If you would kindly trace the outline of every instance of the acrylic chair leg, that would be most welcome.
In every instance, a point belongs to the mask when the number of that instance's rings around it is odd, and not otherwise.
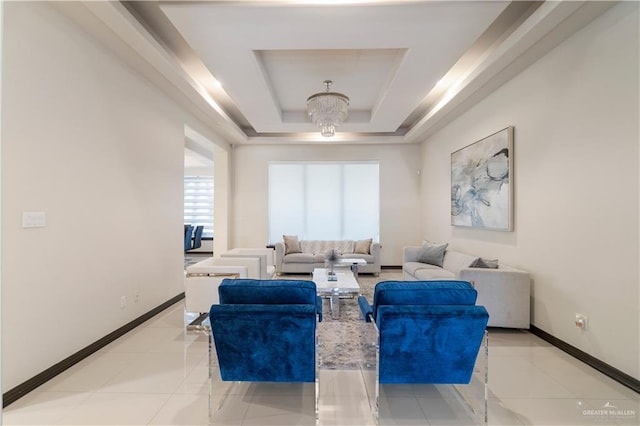
[[[214,382],[216,381],[215,376],[216,371],[219,371],[219,366],[214,361],[215,342],[214,341],[211,333],[209,333],[209,354],[208,352],[209,360],[209,393],[208,406],[210,423],[213,419],[214,413],[222,409],[226,401],[232,393],[232,388],[228,387],[220,397],[218,404],[214,408]],[[234,382],[235,384],[240,382]],[[221,386],[220,389],[224,389]]]
[[[485,341],[484,348],[485,365],[484,372],[484,407],[483,420],[485,425],[489,424],[488,423],[488,380],[489,358],[488,354],[489,348],[489,337],[488,332],[489,331],[485,330],[484,343]]]
[[[488,348],[489,350],[488,332],[485,330],[482,342],[478,354],[474,371],[478,371],[481,375],[480,379],[482,388],[482,401],[480,406],[471,403],[470,400],[474,400],[479,398],[479,396],[473,395],[465,397],[466,389],[476,387],[470,383],[464,386],[460,389],[455,385],[451,385],[453,390],[459,399],[469,410],[475,416],[481,419],[483,425],[488,425]],[[478,365],[479,360],[484,360],[484,368]],[[464,387],[465,391],[460,390]]]
[[[380,373],[379,369],[380,361],[380,335],[376,326],[376,343],[375,341],[376,349],[376,353],[375,384],[375,401],[374,414],[376,425],[379,420],[379,409],[380,387]]]
[[[316,322],[315,345],[315,382],[314,387],[315,385],[315,419],[317,424],[319,420],[319,403],[320,385],[319,381],[320,365],[321,359],[319,354],[318,339],[318,333],[317,322]]]
[[[208,353],[209,375],[209,397],[208,401],[209,419],[211,420],[213,415],[213,411],[212,407],[213,403],[213,368],[214,368],[212,359],[213,343],[213,339],[211,333],[209,333],[208,340]]]
[[[378,425],[379,411],[379,395],[380,391],[379,382],[379,334],[374,322],[370,322],[364,330],[365,336],[364,338],[368,345],[375,353],[375,360],[367,359],[360,365],[361,376],[365,386],[366,396],[374,424]]]

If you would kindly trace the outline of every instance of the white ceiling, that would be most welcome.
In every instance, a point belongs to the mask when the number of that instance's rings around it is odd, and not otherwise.
[[[484,93],[494,89],[609,7],[611,2],[447,1],[251,1],[174,1],[82,2],[83,6],[110,31],[101,31],[73,6],[60,6],[120,53],[123,57],[156,82],[160,81],[177,101],[185,105],[229,143],[411,143],[420,141],[470,106]],[[333,138],[322,138],[306,115],[306,99],[314,93],[324,91],[323,82],[327,79],[333,80],[332,90],[343,93],[350,98],[350,115]]]
[[[214,163],[211,156],[202,154],[187,148],[185,148],[184,161],[184,166],[185,170],[192,169],[206,169],[213,170]]]
[[[430,2],[399,6],[382,5],[329,7],[289,5],[249,7],[230,3],[160,4],[161,10],[218,81],[257,133],[312,132],[316,130],[306,115],[306,99],[313,93],[324,90],[323,80],[334,80],[333,89],[349,95],[352,114],[341,130],[361,132],[395,132],[437,82],[509,3],[505,2],[455,2],[448,4]]]

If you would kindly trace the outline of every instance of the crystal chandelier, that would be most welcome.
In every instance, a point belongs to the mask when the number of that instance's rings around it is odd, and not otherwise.
[[[319,127],[321,131],[321,135],[325,137],[331,137],[335,135],[336,127],[342,124],[348,115],[349,98],[343,94],[330,91],[332,80],[325,80],[326,91],[311,95],[307,100],[308,115],[315,125]]]

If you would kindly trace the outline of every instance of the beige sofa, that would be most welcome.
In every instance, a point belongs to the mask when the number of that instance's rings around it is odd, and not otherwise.
[[[471,282],[478,292],[477,304],[485,306],[490,315],[488,326],[497,327],[527,329],[530,327],[530,273],[499,263],[497,269],[470,267],[470,265],[477,261],[479,257],[447,249],[445,252],[442,267],[417,261],[422,247],[415,246],[403,248],[403,274],[404,280],[437,280],[458,279]]]
[[[325,258],[327,251],[334,249],[339,252],[341,259],[363,259],[367,263],[358,265],[358,273],[370,273],[378,275],[381,269],[380,254],[381,245],[375,242],[365,243],[365,240],[360,241],[352,240],[299,240],[299,246],[300,252],[291,253],[286,251],[285,242],[279,242],[275,244],[275,265],[277,274],[290,273],[312,273],[314,268],[325,268]],[[362,249],[363,245],[368,248],[360,251],[366,251],[366,253],[356,253],[358,247]]]

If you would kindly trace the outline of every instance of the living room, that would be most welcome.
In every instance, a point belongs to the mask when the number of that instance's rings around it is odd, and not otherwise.
[[[268,241],[267,212],[267,166],[269,161],[378,161],[380,165],[380,237],[383,268],[402,265],[402,246],[419,244],[424,239],[447,243],[460,250],[527,270],[532,276],[531,324],[630,377],[640,380],[639,262],[639,94],[638,3],[618,3],[531,64],[519,70],[517,60],[510,79],[500,87],[482,86],[476,103],[417,143],[406,144],[294,145],[229,145],[198,107],[165,94],[175,89],[159,73],[153,81],[102,44],[110,35],[99,41],[82,27],[97,26],[96,16],[89,11],[39,3],[4,3],[2,76],[3,118],[2,129],[2,392],[12,389],[74,353],[183,292],[182,207],[184,135],[213,141],[216,172],[216,248],[264,246]],[[507,126],[514,126],[514,232],[499,232],[451,227],[450,219],[450,154]],[[21,225],[22,212],[46,212],[46,227],[25,229]],[[584,332],[575,327],[575,312],[587,315],[590,323]],[[25,319],[36,311],[35,326]]]

